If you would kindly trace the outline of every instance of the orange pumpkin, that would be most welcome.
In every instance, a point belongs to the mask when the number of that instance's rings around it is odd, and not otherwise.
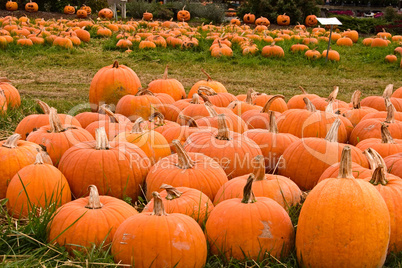
[[[282,47],[275,45],[275,42],[272,42],[271,45],[267,46],[264,46],[262,50],[261,55],[264,57],[284,57],[285,55],[283,50]]]
[[[20,106],[21,104],[21,100],[20,95],[18,91],[15,87],[11,85],[11,81],[8,79],[4,77],[0,77],[0,89],[3,90],[5,96],[7,101],[7,107],[14,108],[16,108]]]
[[[254,24],[255,22],[255,15],[250,13],[246,14],[243,17],[243,22],[247,24]]]
[[[153,18],[153,14],[149,12],[146,11],[143,15],[143,20],[147,21],[151,21]]]
[[[317,22],[317,17],[314,15],[308,15],[305,20],[305,25],[309,27],[313,27],[317,25],[318,21]]]
[[[278,15],[277,20],[278,25],[285,26],[289,25],[290,23],[290,17],[285,14],[287,13],[282,14],[284,15]]]
[[[78,18],[87,18],[88,14],[86,10],[82,9],[78,9],[76,14]]]
[[[219,82],[212,79],[211,77],[205,70],[201,69],[201,70],[207,77],[207,79],[205,80],[201,80],[197,82],[192,86],[188,95],[188,98],[192,98],[193,94],[198,93],[198,90],[200,86],[206,86],[213,89],[216,93],[220,93],[222,92],[227,93],[227,90],[223,84]]]
[[[68,5],[64,7],[64,14],[74,14],[75,12],[75,8],[73,6],[69,5]]]
[[[182,10],[180,10],[177,14],[177,20],[183,22],[189,21],[191,17],[190,12],[184,9],[186,7],[184,6]]]
[[[11,1],[13,0],[9,0],[6,4],[6,10],[10,11],[14,11],[18,10],[18,3],[16,2]]]
[[[90,15],[92,11],[91,7],[87,6],[85,4],[79,9],[85,10],[87,13],[87,15]]]
[[[186,94],[183,86],[178,80],[174,79],[168,79],[168,65],[167,65],[164,72],[163,79],[158,79],[150,82],[148,86],[148,90],[154,93],[165,93],[171,96],[172,96],[175,101],[186,98]]]
[[[34,2],[31,1],[33,0],[30,0],[25,6],[25,10],[28,12],[37,12],[38,10],[38,4]]]
[[[101,9],[98,14],[98,17],[102,19],[112,19],[114,15],[114,14],[112,10],[108,8],[103,8],[105,9]]]

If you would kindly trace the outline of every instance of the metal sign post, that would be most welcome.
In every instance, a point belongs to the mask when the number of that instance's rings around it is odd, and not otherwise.
[[[326,62],[328,61],[328,57],[330,48],[332,33],[334,24],[335,25],[342,25],[342,23],[336,18],[317,18],[317,21],[322,25],[330,25],[330,32],[328,44],[326,58]]]

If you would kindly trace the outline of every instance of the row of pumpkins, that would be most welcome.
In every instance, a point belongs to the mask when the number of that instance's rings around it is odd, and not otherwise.
[[[197,81],[187,95],[179,80],[168,78],[166,68],[164,77],[150,82],[147,89],[142,89],[139,78],[131,68],[115,63],[99,70],[91,82],[89,96],[92,112],[82,112],[73,117],[39,102],[45,114],[31,114],[18,123],[15,134],[0,143],[0,199],[7,197],[8,214],[16,218],[24,218],[30,213],[40,213],[54,202],[60,207],[49,227],[49,242],[65,246],[69,251],[94,244],[112,243],[112,253],[117,263],[133,264],[137,267],[204,267],[207,255],[207,240],[210,246],[210,253],[229,259],[264,258],[270,254],[276,258],[286,258],[295,245],[299,263],[309,267],[381,267],[388,253],[402,251],[401,229],[402,213],[402,164],[402,87],[393,92],[393,85],[386,86],[383,96],[369,96],[360,101],[360,90],[353,93],[351,104],[336,99],[339,88],[335,88],[327,98],[306,92],[291,97],[286,104],[282,95],[269,95],[251,90],[238,96],[228,93],[224,85],[214,80],[205,72],[208,79]],[[20,105],[20,95],[7,79],[2,78],[0,85],[9,107],[15,108]],[[302,191],[310,190],[301,211],[296,235],[288,214],[289,208],[302,202]],[[141,214],[121,199],[128,197],[135,202],[142,191],[149,202]]]

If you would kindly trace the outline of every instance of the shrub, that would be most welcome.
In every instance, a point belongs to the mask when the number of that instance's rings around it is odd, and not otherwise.
[[[219,23],[223,22],[225,15],[226,6],[223,4],[214,3],[210,4],[203,4],[199,2],[187,2],[189,1],[182,2],[177,1],[169,3],[172,7],[175,14],[185,6],[185,9],[190,12],[192,18],[204,19],[204,22],[208,23],[210,22]]]
[[[154,18],[163,19],[169,19],[173,17],[173,13],[166,5],[162,5],[157,2],[154,1],[150,3],[148,1],[144,0],[137,0],[133,1],[130,1],[127,5],[127,10],[128,16],[135,18],[141,19],[144,13],[147,11],[153,14]]]
[[[292,25],[298,22],[303,23],[306,16],[313,14],[318,15],[319,11],[317,4],[323,2],[320,0],[250,0],[245,2],[244,2],[238,10],[237,14],[241,18],[247,13],[253,13],[258,17],[263,16],[268,18],[272,23],[276,23],[277,16],[281,14],[285,13],[290,16]]]
[[[376,33],[376,26],[379,25],[386,24],[386,22],[384,19],[376,18],[357,18],[349,16],[341,15],[336,15],[332,17],[334,17],[338,18],[342,23],[343,24],[339,27],[342,31],[343,30],[351,29],[356,30],[360,33],[368,34],[372,34]]]

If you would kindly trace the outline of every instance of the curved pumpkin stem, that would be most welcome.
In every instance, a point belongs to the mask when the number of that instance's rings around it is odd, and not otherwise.
[[[109,116],[110,120],[110,122],[115,123],[119,123],[119,120],[117,116],[110,110],[108,105],[102,105],[101,108],[104,113],[108,116]]]
[[[331,127],[326,135],[325,140],[329,141],[330,142],[338,142],[338,131],[341,124],[341,121],[338,117],[333,123],[331,126]]]
[[[112,68],[119,68],[119,64],[117,60],[115,61],[114,62]]]
[[[392,96],[393,88],[393,84],[388,84],[390,85],[387,85],[384,91],[382,96],[384,99],[389,98]]]
[[[160,188],[166,190],[167,194],[166,199],[168,200],[172,200],[180,197],[180,196],[184,193],[178,190],[174,187],[170,185],[166,184],[162,184]]]
[[[210,116],[213,117],[218,116],[218,114],[211,103],[209,102],[204,102],[204,104]]]
[[[104,126],[95,130],[96,142],[95,150],[108,150],[110,147],[109,143]]]
[[[299,88],[302,92],[302,94],[306,95],[309,93],[301,86],[299,86]]]
[[[306,105],[306,109],[311,112],[315,112],[317,111],[316,108],[307,97],[304,97],[303,100],[304,101]]]
[[[261,112],[264,113],[268,113],[270,111],[270,107],[273,102],[277,99],[282,98],[280,99],[284,99],[286,98],[282,95],[278,95],[280,94],[272,96],[265,104],[264,107],[263,107]]]
[[[164,216],[168,215],[165,211],[163,202],[158,192],[155,191],[151,194],[153,195],[154,203],[154,207],[153,211],[151,215],[160,216]]]
[[[49,114],[50,112],[50,106],[46,103],[40,100],[36,100],[37,103],[40,107],[44,113],[45,114]]]
[[[372,171],[373,171],[377,168],[378,164],[377,162],[378,162],[372,148],[369,148],[365,150],[364,149],[363,153],[366,157],[369,163],[369,166]]]
[[[163,76],[163,78],[164,80],[168,79],[168,65],[166,65],[165,70]]]
[[[209,99],[209,97],[203,94],[198,95],[203,99],[204,103],[208,103],[212,105],[212,104]]]
[[[34,163],[34,165],[40,165],[44,164],[44,161],[42,156],[42,152],[40,152],[36,154],[36,159]]]
[[[380,163],[376,169],[375,169],[371,179],[370,182],[371,183],[374,185],[380,185],[378,184],[384,185],[384,186],[388,184],[388,180],[387,180],[384,166],[381,164]]]
[[[361,91],[358,90],[354,91],[354,92],[352,96],[351,101],[353,105],[353,109],[360,109],[361,107],[360,101],[361,95],[362,94]]]
[[[184,149],[182,145],[179,140],[173,140],[172,142],[175,147],[177,155],[178,155],[178,164],[177,162],[176,166],[182,169],[190,169],[194,167],[195,163],[190,157]]]
[[[329,95],[327,99],[329,101],[335,100],[337,97],[339,91],[339,87],[337,86],[335,86],[334,89]]]
[[[255,168],[252,174],[254,175],[254,179],[257,181],[264,180],[265,178],[265,165],[264,156],[262,155],[257,155],[254,159]]]
[[[137,92],[136,96],[141,96],[146,95],[155,96],[153,92],[149,91],[146,87],[145,89],[141,89]]]
[[[21,137],[21,135],[19,134],[14,134],[12,135],[8,138],[7,139],[2,145],[2,147],[5,147],[10,149],[17,148],[18,146],[17,144]]]
[[[333,100],[329,101],[325,109],[326,114],[327,113],[334,114],[333,107]]]
[[[385,120],[386,123],[395,123],[395,114],[396,110],[394,106],[390,100],[388,99],[390,98],[386,98],[385,101],[387,113],[387,116]]]
[[[50,126],[50,132],[54,133],[58,133],[63,131],[65,130],[62,126],[60,119],[55,108],[50,108],[49,118]]]
[[[208,96],[211,96],[218,95],[211,87],[205,86],[199,86],[198,90],[198,94],[202,96],[204,94]]]
[[[199,96],[196,92],[194,95],[193,93],[192,100],[189,102],[192,104],[200,104],[199,100],[200,96],[200,94]]]
[[[99,193],[97,188],[95,185],[91,185],[89,186],[88,187],[89,192],[90,191],[88,199],[88,203],[85,207],[89,209],[99,209],[103,207],[103,205],[100,201]]]
[[[350,146],[346,145],[343,149],[340,162],[339,169],[338,178],[341,178],[354,179],[352,171],[352,159],[351,150]]]
[[[144,123],[144,119],[141,117],[139,117],[134,123],[130,133],[140,133],[144,132],[144,130],[141,125],[142,124]]]
[[[249,88],[246,95],[246,99],[245,102],[249,104],[252,104],[252,95],[254,92],[254,90],[250,88],[250,90]]]
[[[247,180],[247,182],[243,189],[243,198],[241,202],[246,204],[250,203],[254,203],[257,201],[252,190],[252,186],[254,179],[254,174],[250,174],[250,175]]]
[[[269,114],[270,118],[269,127],[269,132],[274,133],[279,133],[278,128],[276,121],[275,113],[274,111],[270,111]]]
[[[218,134],[216,137],[217,139],[222,140],[230,140],[230,131],[228,127],[226,122],[226,118],[224,114],[219,114],[218,116],[217,114],[218,120]]]
[[[192,117],[184,115],[179,115],[179,117],[178,118],[185,121],[187,126],[192,127],[197,127],[197,128],[199,127],[195,120]]]
[[[391,144],[396,144],[396,143],[393,139],[388,129],[389,126],[382,122],[381,125],[381,133],[382,143]]]
[[[202,72],[207,76],[207,80],[208,82],[213,80],[209,74],[202,68],[201,71]]]
[[[165,125],[164,115],[162,113],[158,112],[154,112],[149,118],[149,121],[154,122],[154,124],[160,126]]]

